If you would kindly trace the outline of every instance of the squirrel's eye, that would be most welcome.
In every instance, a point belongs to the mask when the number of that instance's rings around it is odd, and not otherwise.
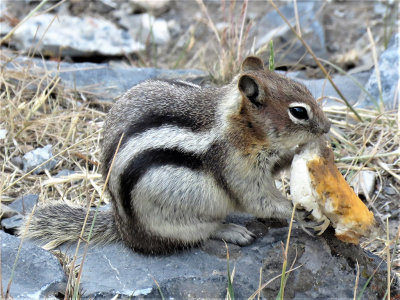
[[[289,108],[290,113],[296,118],[300,120],[308,120],[309,118],[307,111],[304,107],[298,106],[297,107],[293,107]]]

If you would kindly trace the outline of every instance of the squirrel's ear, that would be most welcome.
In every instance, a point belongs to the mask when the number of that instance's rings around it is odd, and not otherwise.
[[[259,92],[259,87],[256,81],[251,77],[247,75],[243,75],[239,78],[238,85],[239,89],[243,95],[258,107],[261,106],[261,102],[259,100],[260,90]]]
[[[264,66],[263,61],[259,58],[255,56],[249,56],[247,57],[246,57],[241,66],[241,68],[242,72],[251,71],[264,70]]]

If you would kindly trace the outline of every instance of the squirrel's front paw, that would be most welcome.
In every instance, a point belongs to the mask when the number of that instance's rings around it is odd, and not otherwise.
[[[251,232],[244,227],[236,224],[228,223],[230,224],[221,224],[219,228],[209,237],[212,239],[221,239],[227,242],[243,246],[251,244],[254,240],[256,236]]]
[[[314,220],[309,217],[312,217],[312,211],[300,210],[296,210],[295,215],[295,219],[296,221],[305,232],[310,235],[313,236],[313,234],[307,229],[311,229],[319,235],[323,233],[328,227],[330,223],[330,221],[325,217],[321,220]]]

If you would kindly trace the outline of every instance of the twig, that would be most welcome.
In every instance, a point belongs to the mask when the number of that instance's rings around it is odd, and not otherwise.
[[[391,280],[391,268],[390,249],[389,228],[389,217],[387,217],[386,220],[386,234],[387,232],[386,241],[386,246],[387,264],[387,300],[390,300],[390,296]]]
[[[95,161],[88,158],[88,156],[78,152],[73,152],[72,154],[77,157],[84,160],[93,165],[98,167],[100,165],[98,161]]]
[[[400,151],[399,149],[397,150],[392,152],[384,153],[380,153],[357,156],[351,156],[339,158],[334,161],[339,162],[353,161],[354,159],[361,160],[371,159],[376,158],[380,158],[394,156],[400,155]]]
[[[357,269],[356,278],[354,289],[354,293],[353,300],[356,300],[357,293],[357,289],[359,282],[359,278],[360,272],[358,260],[356,260]]]
[[[379,160],[378,161],[378,165],[387,172],[400,182],[400,176],[392,171],[385,163]],[[399,152],[396,154],[399,155]]]
[[[209,25],[214,33],[216,37],[219,44],[221,43],[221,39],[217,29],[214,24],[214,23],[211,18],[205,5],[204,4],[203,0],[196,0],[201,9],[206,16],[209,22]]]
[[[243,4],[242,11],[242,23],[241,23],[239,39],[237,51],[237,60],[241,61],[241,50],[243,34],[245,23],[246,18],[247,14],[248,0],[245,0]]]

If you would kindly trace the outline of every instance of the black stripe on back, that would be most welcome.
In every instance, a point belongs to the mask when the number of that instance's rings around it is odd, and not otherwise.
[[[160,127],[164,125],[172,125],[176,126],[180,128],[188,128],[195,132],[200,130],[204,126],[200,122],[190,118],[180,115],[159,115],[155,113],[151,113],[142,118],[135,123],[131,124],[125,132],[124,137],[121,143],[120,149],[122,149],[131,136],[140,134],[150,129],[156,128]],[[116,148],[110,148],[104,153],[106,170],[108,171],[112,159]],[[117,138],[114,144],[116,145],[118,141]]]
[[[216,142],[211,145],[207,152],[204,156],[204,162],[207,169],[210,170],[213,176],[220,188],[224,190],[231,200],[235,202],[238,205],[240,205],[238,198],[229,186],[223,174],[225,159],[229,156],[226,149],[221,142]]]
[[[120,200],[121,198],[123,208],[128,216],[132,216],[132,211],[130,194],[141,177],[149,170],[156,167],[167,165],[180,166],[196,170],[202,168],[203,164],[199,156],[193,153],[183,152],[176,149],[151,149],[141,153],[132,160],[128,166],[126,166],[125,170],[120,176]]]
[[[159,115],[152,113],[154,114],[149,114],[144,117],[136,123],[130,125],[126,131],[125,134],[126,137],[142,133],[150,129],[163,126],[164,125],[172,125],[176,126],[180,128],[190,128],[193,132],[197,131],[201,128],[201,124],[195,120],[181,115],[174,115],[176,116],[168,115]]]

